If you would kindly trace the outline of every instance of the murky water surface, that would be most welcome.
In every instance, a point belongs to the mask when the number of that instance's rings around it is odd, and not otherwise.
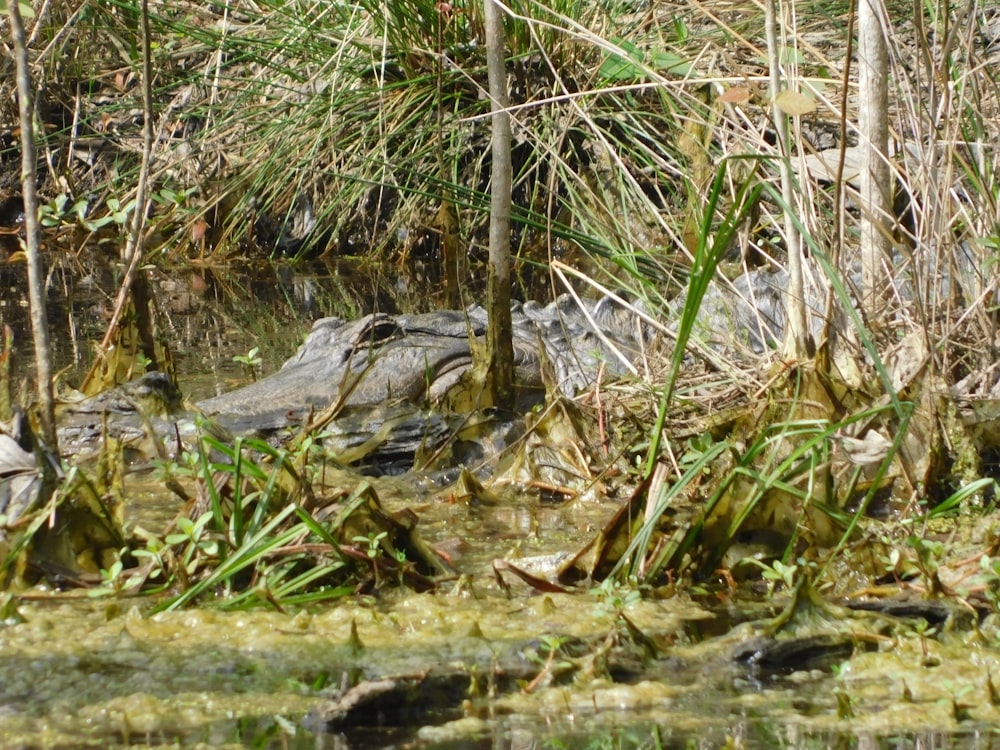
[[[361,748],[389,746],[432,747],[683,747],[798,748],[847,747],[998,748],[1000,657],[995,623],[987,621],[977,633],[896,634],[830,672],[800,671],[762,680],[732,659],[733,649],[755,634],[750,623],[728,630],[743,617],[719,613],[724,591],[695,603],[679,595],[620,602],[616,594],[537,594],[515,579],[508,594],[498,585],[491,562],[499,557],[526,566],[578,550],[615,511],[622,499],[613,494],[562,504],[544,502],[534,493],[503,493],[496,503],[460,502],[433,481],[413,476],[372,480],[387,509],[411,508],[420,516],[420,535],[450,555],[464,575],[430,595],[396,591],[299,612],[222,613],[208,608],[150,615],[148,600],[50,599],[43,590],[24,597],[0,628],[0,741],[3,747],[92,747],[149,745]],[[348,268],[326,268],[311,274],[282,269],[234,273],[186,271],[178,276],[154,274],[184,391],[195,400],[246,383],[247,372],[231,358],[261,347],[260,375],[273,371],[294,350],[314,318],[326,315],[352,316],[373,310],[424,309],[432,303],[417,281],[357,275]],[[362,733],[331,729],[318,719],[341,685],[388,676],[427,674],[429,670],[517,676],[516,684],[497,694],[471,692],[448,713],[411,717],[406,726]],[[61,268],[53,271],[50,301],[58,357],[70,384],[89,361],[90,342],[101,334],[116,274]],[[156,531],[176,512],[175,502],[146,471],[127,477],[131,521]],[[621,632],[620,612],[654,644],[659,656],[631,674],[619,661],[614,682],[601,660]],[[4,269],[0,314],[24,334],[23,269]],[[558,642],[583,644],[572,657],[571,679],[558,681],[546,646]],[[349,471],[327,479],[350,490],[362,479]],[[30,368],[18,369],[30,384]]]

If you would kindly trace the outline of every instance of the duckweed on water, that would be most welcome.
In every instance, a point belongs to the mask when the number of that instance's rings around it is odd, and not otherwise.
[[[950,727],[956,731],[1000,723],[987,686],[1000,667],[995,631],[949,634],[936,640],[901,631],[883,648],[854,656],[835,676],[817,671],[761,680],[733,663],[730,650],[754,635],[750,623],[710,642],[696,643],[684,635],[711,614],[690,602],[634,600],[625,607],[628,618],[664,648],[661,657],[645,664],[637,679],[612,681],[600,662],[602,648],[566,649],[564,658],[574,664],[570,681],[527,679],[545,673],[548,651],[538,632],[558,633],[564,642],[604,643],[615,632],[616,615],[585,597],[553,594],[506,599],[484,590],[479,597],[403,594],[375,607],[351,602],[324,611],[284,614],[269,612],[231,613],[203,610],[145,615],[137,606],[120,614],[94,602],[22,604],[19,610],[25,621],[0,628],[0,732],[8,743],[54,747],[160,738],[218,743],[247,733],[313,736],[300,722],[305,715],[321,713],[346,677],[363,680],[421,673],[445,665],[461,670],[526,675],[519,687],[496,696],[468,696],[465,719],[438,717],[439,728],[421,730],[422,741],[430,746],[466,733],[544,738],[658,726],[675,737],[743,732],[749,747],[762,747],[760,721],[792,741],[786,746],[811,747],[804,738],[837,734],[880,736]],[[838,715],[837,693],[849,696],[854,712],[850,719]],[[351,645],[352,627],[361,646]]]

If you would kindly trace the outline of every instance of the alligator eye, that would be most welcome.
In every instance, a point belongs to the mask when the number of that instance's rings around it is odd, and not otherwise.
[[[382,314],[374,314],[368,324],[356,336],[352,343],[356,346],[369,345],[389,340],[398,334],[401,330],[397,321],[392,317]]]

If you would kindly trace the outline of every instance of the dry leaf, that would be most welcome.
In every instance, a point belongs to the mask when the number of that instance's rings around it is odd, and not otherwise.
[[[720,102],[737,104],[746,102],[750,100],[752,96],[751,92],[747,88],[739,86],[735,86],[723,92],[718,98]]]
[[[816,109],[815,101],[810,97],[800,92],[789,90],[787,89],[780,92],[775,98],[774,103],[781,111],[790,116],[799,116],[810,113]]]

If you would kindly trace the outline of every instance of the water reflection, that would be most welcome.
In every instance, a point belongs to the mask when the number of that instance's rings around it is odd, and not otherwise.
[[[426,291],[436,288],[436,279],[424,269],[415,268],[404,274],[397,269],[335,261],[293,266],[281,263],[173,270],[149,269],[145,271],[158,302],[160,329],[171,347],[182,383],[194,398],[217,394],[240,383],[244,373],[231,359],[259,346],[265,373],[275,370],[295,349],[315,319],[332,315],[348,319],[378,310],[390,313],[424,311],[435,307],[440,295]],[[53,263],[48,272],[46,301],[55,365],[66,383],[76,385],[93,359],[93,345],[103,336],[124,271],[120,263],[81,261],[68,255]],[[25,394],[25,382],[33,379],[32,359],[33,347],[29,319],[26,266],[21,262],[0,266],[0,322],[13,328],[15,345],[15,397]]]
[[[351,319],[377,311],[392,314],[428,311],[444,307],[445,294],[435,262],[411,261],[405,266],[339,258],[292,265],[280,262],[172,269],[145,269],[161,313],[160,329],[172,349],[183,391],[196,398],[216,395],[244,382],[245,373],[231,359],[258,346],[262,359],[262,375],[273,371],[295,350],[315,320],[329,316]],[[52,261],[47,273],[47,310],[56,367],[66,384],[77,385],[92,361],[94,344],[103,337],[124,272],[124,265],[93,252],[80,256],[64,254]],[[26,395],[25,381],[33,381],[32,342],[29,320],[26,266],[22,261],[0,265],[0,322],[13,328],[15,344],[15,398]],[[539,268],[526,267],[514,296],[548,299],[548,280]],[[480,301],[486,274],[472,271],[467,276],[466,302]]]

